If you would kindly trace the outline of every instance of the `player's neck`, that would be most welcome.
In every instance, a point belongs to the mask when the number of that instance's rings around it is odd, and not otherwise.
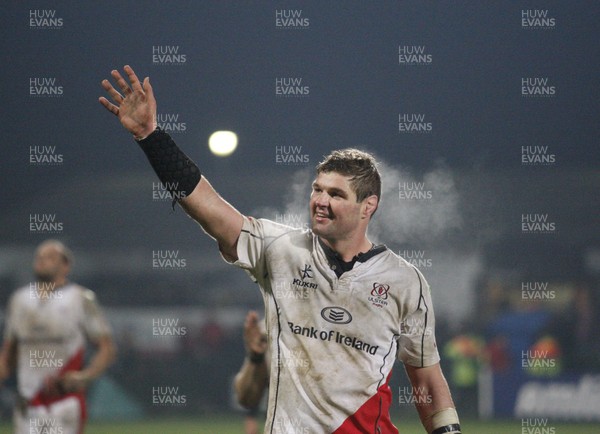
[[[321,240],[330,248],[336,252],[343,261],[348,262],[360,253],[364,253],[370,250],[373,245],[365,235],[362,239],[358,240],[347,239],[337,240],[328,240],[322,237]]]
[[[67,279],[64,277],[60,278],[56,278],[49,281],[39,281],[39,282],[42,286],[48,290],[54,290],[61,287],[65,286],[67,283]]]

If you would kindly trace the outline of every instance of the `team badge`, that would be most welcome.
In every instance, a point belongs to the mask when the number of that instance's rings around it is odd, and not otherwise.
[[[370,293],[368,299],[372,304],[374,306],[381,308],[387,306],[388,293],[390,289],[390,285],[375,282]]]

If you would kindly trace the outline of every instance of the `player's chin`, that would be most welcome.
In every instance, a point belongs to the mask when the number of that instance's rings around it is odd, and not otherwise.
[[[330,231],[328,230],[329,224],[328,226],[329,221],[327,222],[318,221],[313,220],[312,223],[312,232],[316,234],[321,236],[325,235]]]

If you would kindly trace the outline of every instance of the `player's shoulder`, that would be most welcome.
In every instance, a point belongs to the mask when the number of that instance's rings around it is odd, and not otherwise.
[[[405,259],[388,248],[379,255],[381,262],[379,266],[386,270],[386,272],[390,273],[398,280],[420,286],[426,281],[421,271],[416,266]]]
[[[256,219],[252,217],[246,217],[247,223],[243,227],[248,229],[251,235],[260,236],[271,241],[281,238],[289,239],[290,238],[311,240],[311,231],[304,225],[292,226],[264,218],[260,218]]]
[[[416,271],[416,267],[410,263],[390,249],[386,247],[386,249],[380,254],[374,257],[379,257],[383,263],[382,265],[394,272],[406,274],[412,274]]]
[[[13,303],[22,301],[28,299],[32,297],[32,292],[35,288],[32,284],[28,284],[20,287],[15,290],[10,297],[9,303]]]
[[[72,283],[71,282],[70,287],[84,302],[95,302],[97,298],[95,292],[92,290],[86,287],[76,283]]]
[[[96,296],[95,292],[88,288],[80,284],[72,282],[68,282],[66,285],[61,288],[61,291],[65,296],[69,297],[69,296],[80,300],[84,303],[92,302],[92,303],[96,301]]]

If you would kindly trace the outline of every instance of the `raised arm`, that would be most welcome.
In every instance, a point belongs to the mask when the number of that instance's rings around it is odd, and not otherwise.
[[[217,240],[220,250],[229,261],[237,259],[236,248],[244,217],[220,196],[200,173],[198,167],[177,146],[169,135],[157,128],[156,115],[156,102],[148,76],[141,83],[131,67],[125,65],[124,70],[127,76],[129,84],[118,71],[114,70],[110,73],[120,91],[119,93],[108,80],[102,80],[102,86],[107,92],[114,103],[109,102],[105,97],[99,97],[99,102],[109,111],[117,116],[123,127],[129,131],[145,153],[162,183],[190,216],[197,221],[208,234]]]
[[[460,434],[461,430],[458,417],[451,396],[448,385],[444,377],[439,363],[431,366],[420,368],[410,366],[405,364],[405,368],[415,396],[416,408],[422,423],[428,434],[439,434],[443,433],[452,434]]]

